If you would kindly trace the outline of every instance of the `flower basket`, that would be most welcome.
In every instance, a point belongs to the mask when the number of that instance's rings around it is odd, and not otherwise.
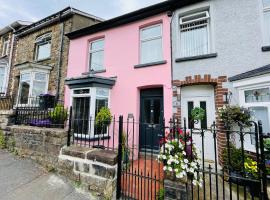
[[[202,173],[198,171],[200,171],[201,160],[199,156],[200,152],[198,148],[192,142],[191,138],[186,134],[184,134],[180,131],[178,131],[179,136],[175,139],[169,135],[164,139],[164,143],[158,156],[158,160],[164,164],[163,169],[167,178],[171,180],[180,181],[178,182],[186,183],[190,180],[194,186],[195,185],[202,186]]]

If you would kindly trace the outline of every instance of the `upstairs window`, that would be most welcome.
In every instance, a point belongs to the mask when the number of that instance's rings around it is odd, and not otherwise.
[[[162,25],[160,24],[156,25],[155,25],[148,27],[142,28],[140,32],[140,64],[150,63],[153,62],[161,61],[163,60],[162,42]]]
[[[4,37],[3,38],[2,52],[2,56],[4,56],[8,54],[9,46],[9,38],[10,37],[6,36]]]
[[[265,43],[268,45],[270,45],[270,0],[263,0],[263,6],[264,22],[264,31]]]
[[[184,16],[180,18],[180,57],[186,57],[197,56],[207,54],[210,52],[209,35],[209,19],[210,19],[208,10],[203,12],[201,12],[190,15]]]
[[[50,58],[51,52],[51,33],[47,33],[45,34],[40,36],[36,38],[35,44],[36,44],[35,60],[43,60],[49,58]]]
[[[90,71],[100,71],[105,70],[104,63],[104,39],[100,39],[95,41],[94,41],[90,43],[90,47],[89,54],[90,52],[89,59],[89,65]]]

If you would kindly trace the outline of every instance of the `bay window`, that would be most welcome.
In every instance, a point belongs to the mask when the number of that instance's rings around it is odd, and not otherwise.
[[[158,25],[155,25],[143,28],[140,31],[140,64],[144,64],[154,62],[162,61],[163,59],[162,40],[162,25],[160,24],[156,24]]]
[[[6,82],[7,76],[6,78],[7,74],[7,64],[5,63],[0,63],[0,93],[2,93],[2,94],[6,92]]]
[[[185,16],[180,17],[180,57],[189,57],[203,55],[210,53],[209,29],[209,19],[210,19],[208,10],[203,12],[201,12]]]
[[[89,56],[89,67],[90,71],[100,71],[105,70],[104,63],[104,39],[101,39],[93,41],[90,43]]]
[[[263,2],[263,7],[264,23],[264,33],[265,43],[266,45],[270,45],[270,0],[262,0]]]
[[[37,97],[41,94],[43,94],[47,93],[48,83],[48,73],[47,73],[40,71],[33,71],[29,70],[31,71],[21,71],[20,78],[19,87],[19,91],[18,104],[35,104],[35,97]]]
[[[103,137],[104,136],[108,136],[108,132],[107,127],[102,128],[102,130],[98,129],[95,125],[95,117],[102,107],[109,107],[109,89],[105,88],[93,87],[89,87],[91,88],[74,89],[72,95],[73,116],[74,122],[73,126],[75,135],[81,138],[98,138],[101,133]]]

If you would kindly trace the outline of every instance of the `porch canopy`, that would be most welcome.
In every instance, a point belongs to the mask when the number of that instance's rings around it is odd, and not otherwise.
[[[94,75],[90,74],[86,74],[88,75],[83,75],[79,77],[72,78],[68,78],[65,80],[65,84],[71,89],[89,87],[96,87],[109,88],[111,89],[114,85],[116,81],[116,77],[110,78],[99,76]]]

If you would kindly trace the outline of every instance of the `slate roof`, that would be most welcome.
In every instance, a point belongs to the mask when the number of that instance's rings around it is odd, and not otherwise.
[[[230,80],[231,82],[244,79],[258,76],[263,75],[269,73],[270,73],[270,64],[268,64],[268,65],[254,69],[255,70],[252,70],[236,75],[229,78],[229,82]]]

